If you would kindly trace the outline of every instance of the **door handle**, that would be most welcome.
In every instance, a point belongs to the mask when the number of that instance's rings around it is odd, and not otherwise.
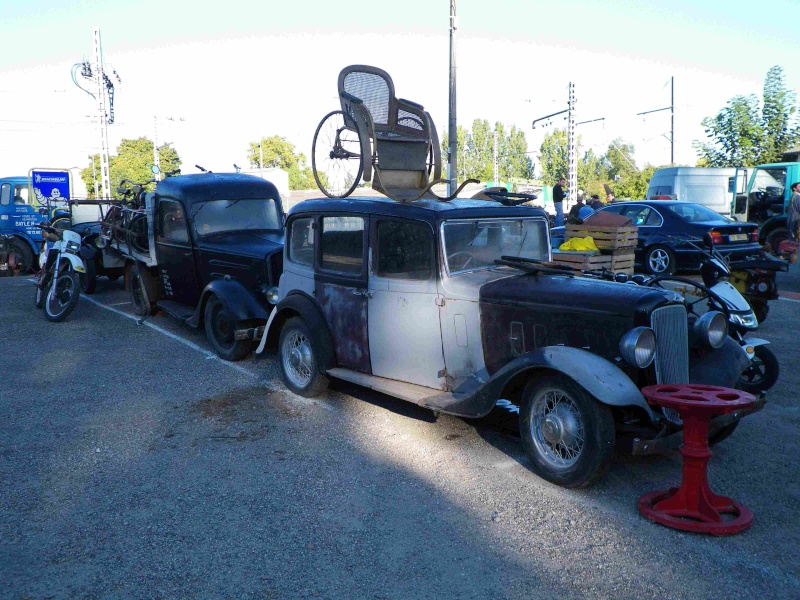
[[[376,292],[365,289],[352,288],[351,291],[352,294],[358,296],[362,296],[367,298],[371,298],[374,294]]]

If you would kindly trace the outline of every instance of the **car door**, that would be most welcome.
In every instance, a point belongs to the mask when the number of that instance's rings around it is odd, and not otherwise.
[[[199,300],[200,294],[195,268],[193,253],[186,215],[183,206],[177,201],[161,199],[156,208],[156,257],[164,295],[165,297],[190,306],[195,306]]]
[[[333,339],[336,361],[339,366],[367,373],[371,373],[368,333],[368,290],[366,239],[368,219],[360,215],[337,214],[320,216],[318,227],[320,231],[318,261],[314,284],[314,294],[322,310]]]
[[[631,224],[638,227],[638,236],[636,258],[637,262],[642,260],[644,250],[653,242],[655,237],[660,233],[660,229],[663,223],[662,217],[653,207],[643,204],[629,204],[622,207],[620,214],[631,219]]]
[[[426,222],[397,219],[380,218],[373,221],[371,237],[372,258],[370,267],[368,312],[370,357],[373,375],[442,390],[446,389],[445,368],[440,321],[439,295],[437,291],[433,228]]]

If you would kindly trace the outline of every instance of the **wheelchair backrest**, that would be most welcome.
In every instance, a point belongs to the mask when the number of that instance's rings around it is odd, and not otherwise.
[[[365,107],[369,112],[375,125],[390,126],[394,125],[392,105],[395,100],[393,83],[391,78],[386,72],[379,68],[363,65],[352,65],[342,70],[339,76],[338,86],[340,95],[343,91],[362,100]],[[344,108],[345,101],[343,98],[342,103]]]

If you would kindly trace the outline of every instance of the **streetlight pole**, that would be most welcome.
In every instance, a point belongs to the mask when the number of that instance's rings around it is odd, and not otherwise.
[[[258,145],[259,149],[260,158],[259,162],[260,170],[260,175],[262,179],[264,178],[263,167],[263,149],[262,144],[260,141]]]

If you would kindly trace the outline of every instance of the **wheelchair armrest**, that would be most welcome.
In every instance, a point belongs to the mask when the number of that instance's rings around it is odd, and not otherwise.
[[[417,109],[423,110],[424,108],[422,105],[415,102],[400,98],[397,98],[398,103],[404,104]]]
[[[363,100],[353,95],[348,93],[349,92],[342,91],[341,93],[340,91],[340,96],[349,101],[354,102],[358,104],[363,104]]]

